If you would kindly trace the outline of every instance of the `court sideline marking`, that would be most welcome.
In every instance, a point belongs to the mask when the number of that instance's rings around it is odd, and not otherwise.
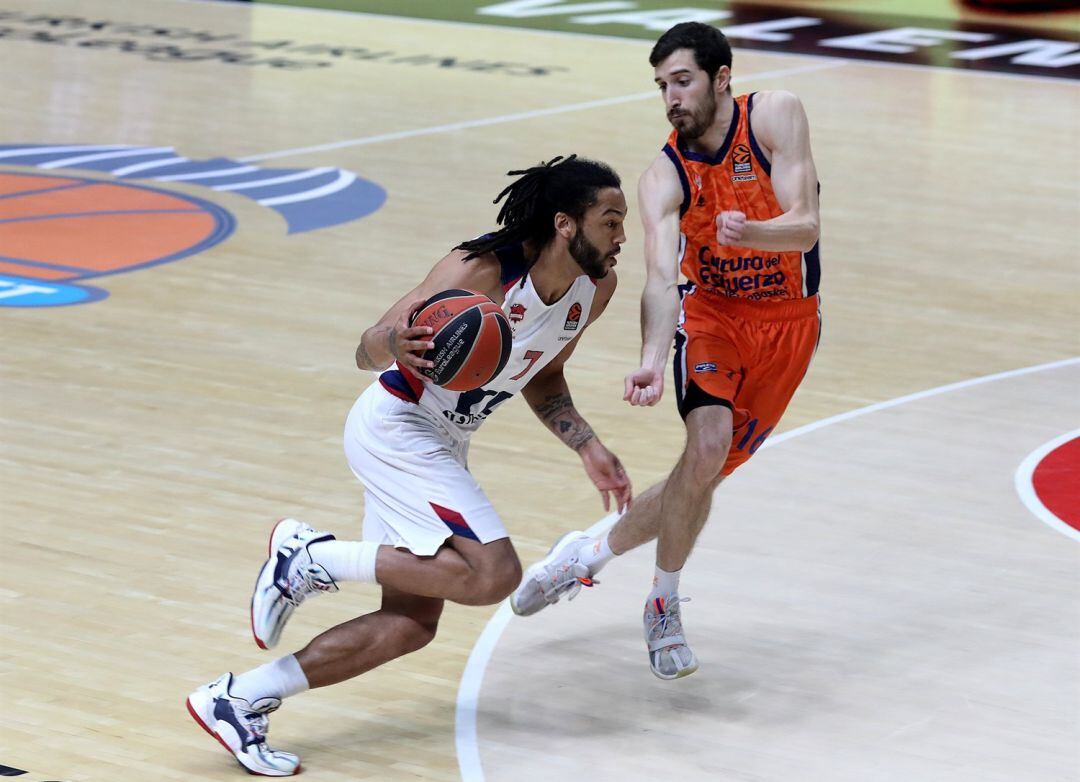
[[[480,760],[476,721],[479,695],[485,670],[497,643],[513,615],[508,602],[504,602],[488,622],[474,646],[466,665],[458,693],[455,717],[455,743],[463,782],[485,782]],[[802,426],[767,440],[762,447],[774,446],[791,439],[831,425],[918,400],[987,383],[1067,366],[1080,364],[1080,357],[1076,357],[974,378],[914,393],[873,404]],[[587,535],[593,536],[614,525],[618,515],[613,513],[602,519],[586,530]],[[1044,449],[1049,449],[1059,442],[1055,440],[1043,446],[1025,460],[1025,464]],[[1075,432],[1062,438],[1075,436]]]
[[[409,130],[400,131],[310,146],[264,153],[237,158],[240,162],[250,162],[371,144],[500,124],[633,102],[649,99],[660,100],[657,88],[649,91],[552,107]],[[826,61],[807,65],[733,77],[733,83],[740,83],[746,80],[780,78],[847,66],[851,61]]]

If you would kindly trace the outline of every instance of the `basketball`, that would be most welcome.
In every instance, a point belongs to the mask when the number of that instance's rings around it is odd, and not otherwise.
[[[489,382],[505,367],[509,357],[512,339],[510,324],[499,305],[485,295],[466,290],[450,289],[431,296],[414,315],[410,324],[415,327],[427,326],[433,329],[431,340],[435,346],[423,354],[423,358],[433,362],[435,366],[419,370],[432,382],[451,391],[469,391],[480,387]]]

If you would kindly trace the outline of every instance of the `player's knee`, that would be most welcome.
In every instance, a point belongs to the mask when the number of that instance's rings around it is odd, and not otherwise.
[[[713,489],[719,482],[731,445],[732,437],[730,432],[704,433],[688,445],[685,456],[688,475],[693,485],[703,490]]]
[[[522,576],[521,563],[515,557],[498,560],[489,564],[478,573],[477,584],[473,597],[476,601],[475,605],[489,605],[497,603],[508,597],[519,584]]]
[[[438,617],[434,618],[413,618],[406,633],[406,644],[410,652],[419,650],[430,643],[436,637],[438,626]]]

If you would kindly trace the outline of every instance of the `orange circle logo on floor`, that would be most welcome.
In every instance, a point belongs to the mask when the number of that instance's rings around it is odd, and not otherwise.
[[[108,295],[104,289],[84,283],[109,275],[173,261],[216,245],[232,233],[236,220],[218,205],[186,195],[134,184],[74,177],[0,172],[0,306],[36,307],[69,305],[98,300]]]

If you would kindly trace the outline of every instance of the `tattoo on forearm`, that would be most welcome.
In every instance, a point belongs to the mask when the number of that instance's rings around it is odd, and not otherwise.
[[[356,363],[359,369],[372,370],[376,368],[374,363],[361,339],[361,340],[356,349]]]
[[[569,394],[564,393],[550,394],[541,402],[536,405],[534,409],[539,417],[550,426],[553,418],[562,410],[573,407],[573,403]]]
[[[570,396],[566,393],[551,394],[535,406],[535,411],[544,423],[571,448],[576,451],[580,449],[587,443],[595,437],[593,430],[575,410]]]

